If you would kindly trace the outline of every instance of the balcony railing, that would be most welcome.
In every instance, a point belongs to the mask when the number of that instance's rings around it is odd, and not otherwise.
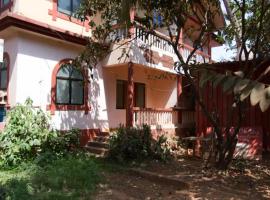
[[[172,109],[161,109],[143,108],[134,108],[134,117],[133,115],[134,121],[134,126],[140,126],[144,124],[150,125],[162,126],[169,125],[173,125],[177,124],[178,121],[177,112]]]
[[[140,41],[146,45],[146,47],[153,47],[170,53],[174,53],[174,49],[173,48],[169,43],[169,42],[165,40],[165,39],[160,36],[154,35],[150,33],[150,34],[147,33],[143,30],[138,27],[136,27],[135,30],[135,36],[136,40]]]
[[[162,36],[162,34],[158,35],[153,35],[155,34],[148,33],[141,28],[139,27],[135,27],[134,30],[134,37],[136,42],[143,44],[146,49],[160,50],[166,52],[173,54],[174,54],[174,50],[173,48],[166,39],[166,35]],[[130,31],[126,28],[117,28],[114,33],[110,36],[111,38],[112,39],[120,41],[125,39],[128,38],[129,32]],[[191,59],[191,61],[195,61],[198,63],[202,63],[206,62],[206,63],[210,62],[210,56],[207,54],[199,50],[197,50]],[[193,49],[192,47],[186,44],[182,44],[180,48],[179,49],[185,61],[186,61],[188,57]]]

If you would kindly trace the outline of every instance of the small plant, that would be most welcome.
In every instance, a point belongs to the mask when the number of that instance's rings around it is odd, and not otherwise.
[[[168,158],[170,152],[166,144],[167,140],[164,136],[159,137],[158,140],[153,140],[151,132],[150,127],[146,125],[141,126],[143,127],[126,127],[120,126],[116,131],[110,138],[109,158],[111,158],[121,162],[131,160],[143,160],[148,158],[152,158],[164,160]]]
[[[162,136],[159,136],[157,140],[154,142],[153,143],[153,150],[155,158],[158,159],[165,161],[169,159],[171,155],[171,148],[165,135],[160,135]]]

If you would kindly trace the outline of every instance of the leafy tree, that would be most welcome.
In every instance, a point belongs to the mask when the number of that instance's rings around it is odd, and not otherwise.
[[[124,27],[128,29],[139,24],[147,36],[150,34],[156,35],[156,29],[162,29],[167,32],[168,38],[166,40],[173,48],[178,60],[175,64],[175,70],[180,73],[183,72],[183,76],[187,79],[193,90],[196,101],[211,124],[214,128],[217,141],[216,166],[221,169],[226,169],[231,162],[237,141],[237,136],[243,119],[242,112],[242,101],[251,94],[251,103],[254,105],[260,102],[260,107],[264,110],[270,105],[269,96],[269,89],[263,84],[259,82],[265,75],[268,71],[264,70],[259,77],[254,78],[254,74],[263,67],[270,61],[269,55],[269,3],[265,0],[234,0],[230,5],[231,14],[235,16],[236,22],[228,25],[223,35],[225,40],[232,45],[236,35],[239,52],[239,59],[240,63],[239,72],[232,75],[219,74],[211,65],[194,63],[193,57],[197,50],[203,47],[208,40],[209,34],[218,31],[219,27],[217,27],[214,20],[216,16],[220,14],[220,6],[218,0],[159,0],[152,1],[128,0],[83,0],[81,7],[78,11],[78,15],[83,20],[87,18],[91,18],[92,36],[83,54],[78,57],[77,61],[86,63],[90,66],[96,66],[99,61],[111,51],[110,45],[118,41],[116,24],[118,28]],[[225,134],[222,130],[223,124],[220,123],[218,116],[217,111],[208,110],[202,97],[202,93],[196,82],[200,79],[201,86],[210,81],[217,85],[222,85],[225,91],[233,91],[234,102],[230,109],[230,113],[237,113],[238,119],[233,134],[229,133],[229,128],[231,127],[232,119],[227,119]],[[183,30],[193,39],[193,49],[185,60],[179,50],[184,46],[179,42]],[[132,9],[139,9],[144,11],[141,17],[135,19],[129,16]],[[200,26],[186,26],[191,16],[200,23]],[[153,13],[158,13],[162,18],[162,23],[157,26],[154,22],[154,17]],[[128,43],[136,39],[130,32]],[[219,33],[216,40],[222,40]],[[123,54],[127,53],[123,50]]]

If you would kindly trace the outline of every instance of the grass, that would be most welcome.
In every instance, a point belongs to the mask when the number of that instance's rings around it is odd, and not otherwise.
[[[22,165],[16,169],[6,170],[0,170],[0,200],[4,199],[11,200],[33,200],[31,199],[40,200],[66,199],[65,200],[71,199],[73,200],[80,199],[80,200],[87,199],[91,199],[91,195],[95,190],[96,186],[102,179],[101,172],[103,167],[101,163],[95,159],[84,155],[70,155],[70,156],[54,161],[49,162],[46,164],[41,166],[33,162]]]

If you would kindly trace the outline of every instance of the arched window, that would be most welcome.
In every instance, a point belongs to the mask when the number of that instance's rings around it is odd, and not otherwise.
[[[89,92],[88,69],[79,69],[72,65],[72,59],[63,59],[55,66],[52,73],[51,92],[51,104],[47,108],[53,115],[55,111],[80,110],[84,110],[87,115],[90,109],[89,100]]]
[[[82,72],[75,67],[68,63],[64,63],[66,64],[62,64],[56,76],[56,104],[65,105],[83,105],[84,103],[84,80]]]

